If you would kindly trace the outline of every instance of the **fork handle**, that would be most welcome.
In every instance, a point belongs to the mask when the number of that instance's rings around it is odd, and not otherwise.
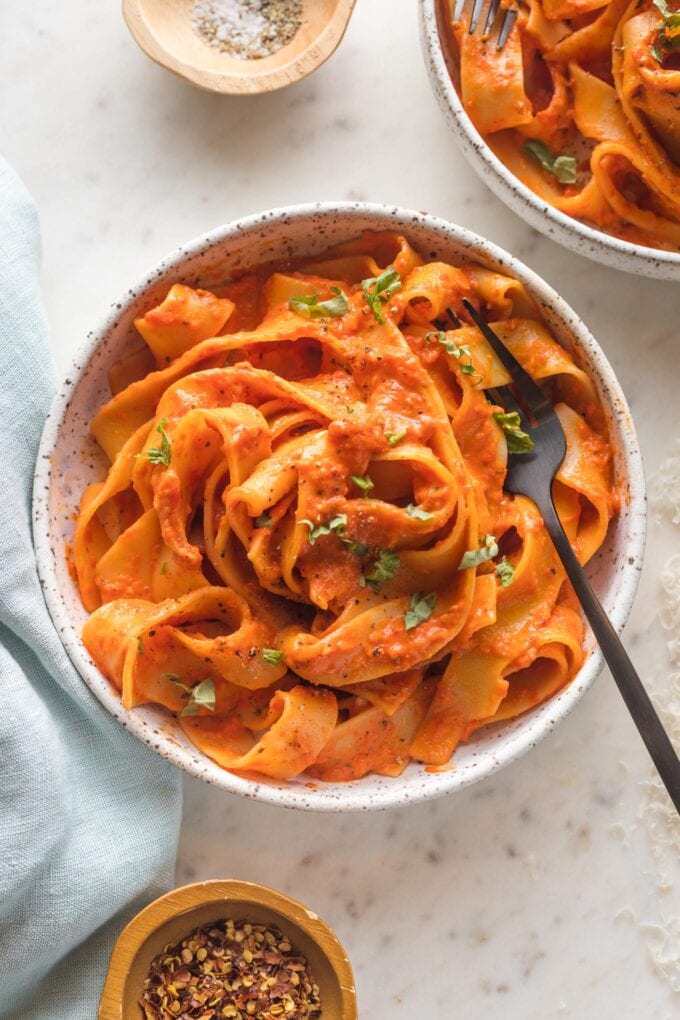
[[[545,505],[540,507],[547,529],[620,692],[675,807],[680,815],[680,761],[669,738],[637,673],[608,617],[590,585],[585,572],[574,553],[550,498]]]

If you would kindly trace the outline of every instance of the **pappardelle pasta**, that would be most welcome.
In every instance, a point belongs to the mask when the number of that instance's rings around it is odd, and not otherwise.
[[[287,779],[303,774],[324,781],[350,781],[372,772],[396,777],[412,759],[434,768],[446,766],[456,746],[484,724],[512,718],[545,700],[573,678],[583,662],[583,624],[571,589],[534,504],[503,492],[508,450],[520,452],[531,443],[516,416],[489,402],[485,390],[509,383],[508,375],[460,305],[465,296],[483,313],[531,375],[549,389],[568,438],[568,454],[553,486],[557,510],[582,563],[600,547],[617,504],[606,424],[591,379],[552,337],[531,298],[519,281],[475,264],[426,263],[402,236],[367,233],[304,265],[251,272],[212,292],[174,284],[161,304],[135,321],[146,346],[111,368],[112,397],[97,413],[90,428],[111,463],[105,479],[86,488],[76,524],[73,553],[81,596],[89,613],[82,637],[95,662],[119,690],[126,708],[156,703],[175,713],[192,744],[226,769]]]
[[[443,0],[446,46],[454,40],[452,59],[464,108],[488,145],[509,170],[541,198],[569,216],[632,243],[672,251],[680,250],[680,6],[673,0],[528,0],[520,5],[517,21],[502,52],[493,41],[468,33],[466,16],[454,25],[450,0]]]

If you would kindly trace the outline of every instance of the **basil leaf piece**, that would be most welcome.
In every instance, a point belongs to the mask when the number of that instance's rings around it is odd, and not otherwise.
[[[190,693],[190,688],[185,685],[182,681],[180,675],[170,672],[166,672],[161,674],[160,679],[164,679],[169,681],[174,684],[182,688],[186,692]]]
[[[364,557],[369,552],[369,546],[361,541],[357,541],[341,537],[341,540],[344,546],[354,553],[360,558]]]
[[[567,155],[560,155],[554,161],[552,169],[552,173],[560,183],[575,183],[577,174],[577,161],[575,157]]]
[[[262,658],[264,662],[270,665],[277,665],[281,662],[283,655],[281,651],[269,648],[262,648]]]
[[[374,488],[374,482],[367,476],[363,476],[351,475],[351,481],[359,488],[363,491],[367,492]]]
[[[265,528],[269,529],[273,528],[273,522],[271,517],[268,512],[264,512],[255,519],[255,527],[260,528]]]
[[[435,337],[437,341],[444,349],[446,353],[461,361],[461,372],[466,375],[479,377],[480,383],[483,377],[476,370],[473,364],[469,345],[458,345],[454,340],[448,339],[444,331],[438,331],[434,333],[427,334],[426,341],[431,342],[431,337]],[[464,357],[467,361],[463,362]]]
[[[395,433],[386,433],[386,438],[389,445],[394,446],[399,442],[405,437],[407,433],[407,429],[402,429]]]
[[[577,166],[577,161],[575,157],[566,155],[553,156],[545,143],[538,139],[529,139],[523,144],[523,149],[536,160],[561,183],[572,183],[576,182]]]
[[[160,679],[166,679],[178,687],[189,700],[180,713],[181,716],[189,716],[198,714],[200,708],[203,707],[214,712],[215,704],[215,696],[214,681],[210,679],[203,680],[196,687],[192,688],[183,683],[180,676],[173,673],[162,673]]]
[[[657,26],[657,44],[650,45],[650,51],[659,64],[663,63],[665,55],[680,49],[680,11],[672,11],[665,0],[653,0],[663,19]]]
[[[664,22],[664,27],[676,28],[680,26],[680,11],[672,11],[665,0],[653,0],[653,2],[661,14]]]
[[[419,506],[411,503],[407,505],[405,509],[408,516],[418,520],[426,521],[431,520],[435,515],[424,510]]]
[[[311,520],[303,519],[299,522],[307,525],[309,529],[308,540],[310,544],[314,544],[317,538],[333,533],[340,535],[346,526],[347,522],[347,518],[345,514],[340,514],[335,517],[327,524],[316,525]]]
[[[161,447],[151,448],[146,452],[146,457],[149,462],[153,464],[160,464],[167,468],[170,464],[171,458],[171,442],[166,432],[166,427],[168,423],[168,418],[162,418],[155,430],[161,435]]]
[[[496,566],[495,571],[503,588],[507,587],[514,581],[514,567],[504,556],[501,561]]]
[[[385,303],[391,295],[401,288],[402,284],[401,278],[393,267],[389,267],[379,276],[361,281],[361,287],[366,302],[371,309],[375,319],[380,324],[384,324],[385,320],[380,306]]]
[[[349,311],[350,305],[346,296],[339,287],[330,287],[335,297],[318,302],[318,294],[293,296],[289,300],[289,309],[308,319],[333,318],[342,316]]]
[[[525,141],[523,147],[524,151],[538,161],[548,172],[552,172],[554,159],[546,144],[542,141],[537,139],[530,139]]]
[[[466,551],[463,556],[458,567],[459,571],[476,567],[498,555],[498,546],[495,538],[491,535],[487,535],[484,539],[483,544],[480,548]]]
[[[190,695],[189,702],[181,712],[180,716],[190,716],[198,714],[201,707],[214,712],[216,701],[214,680],[210,679],[205,679],[192,689]]]
[[[404,614],[404,622],[405,630],[410,630],[429,619],[433,612],[436,601],[436,593],[431,593],[425,597],[421,592],[417,592],[411,597],[410,610]]]
[[[507,444],[508,452],[512,454],[519,454],[530,452],[534,447],[534,443],[531,437],[521,429],[521,419],[518,412],[494,412],[493,417],[496,422],[500,425],[504,432]]]
[[[360,583],[363,582],[362,587],[367,583],[375,587],[382,583],[391,579],[399,568],[401,564],[399,556],[392,550],[386,549],[379,549],[377,558],[370,573],[363,575]]]

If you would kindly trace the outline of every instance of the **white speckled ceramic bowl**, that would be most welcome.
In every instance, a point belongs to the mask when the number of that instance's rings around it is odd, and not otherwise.
[[[111,714],[155,751],[198,778],[238,794],[289,807],[332,811],[365,810],[415,802],[456,790],[488,776],[522,755],[550,732],[592,685],[602,666],[601,656],[589,638],[587,661],[572,683],[555,697],[521,718],[484,730],[455,753],[453,769],[435,774],[414,763],[397,779],[370,776],[348,784],[260,781],[236,776],[218,767],[188,742],[176,720],[160,707],[150,705],[130,711],[123,708],[115,691],[95,665],[79,637],[86,615],[66,562],[65,548],[73,532],[75,511],[86,483],[102,478],[106,463],[88,431],[88,423],[108,395],[107,368],[139,343],[132,320],[161,299],[174,281],[209,287],[226,280],[233,271],[273,260],[317,253],[368,228],[401,231],[428,259],[475,260],[521,279],[541,307],[544,318],[560,342],[573,349],[594,380],[608,416],[623,495],[622,515],[612,524],[606,542],[588,568],[594,585],[617,630],[622,629],[631,608],[641,568],[645,533],[644,479],[636,434],[623,394],[604,354],[578,317],[546,283],[506,252],[466,230],[425,214],[378,205],[340,203],[298,206],[269,212],[226,225],[178,249],[123,295],[89,338],[56,396],[45,427],[38,458],[34,494],[34,530],[39,570],[49,610],[67,651],[88,686]]]
[[[485,183],[515,212],[539,231],[573,251],[600,263],[635,274],[661,279],[680,280],[680,254],[633,244],[588,226],[549,205],[511,173],[487,145],[465,111],[451,77],[452,67],[442,47],[440,35],[444,6],[449,0],[419,0],[421,40],[430,81],[435,95],[466,158]]]

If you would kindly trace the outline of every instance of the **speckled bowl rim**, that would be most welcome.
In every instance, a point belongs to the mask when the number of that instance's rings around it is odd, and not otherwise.
[[[513,731],[513,721],[503,724],[489,744],[477,752],[472,740],[471,763],[433,774],[412,763],[399,778],[383,780],[376,790],[367,791],[367,778],[347,784],[270,783],[245,778],[222,769],[195,749],[184,748],[173,737],[162,734],[145,720],[146,707],[125,710],[113,688],[89,657],[58,588],[57,558],[63,557],[63,540],[50,532],[50,493],[53,455],[58,445],[62,423],[73,395],[104,339],[153,284],[171,272],[176,280],[189,275],[189,261],[231,242],[257,236],[270,240],[274,233],[296,225],[323,230],[323,220],[342,230],[342,237],[353,237],[370,221],[373,229],[391,229],[405,233],[427,231],[430,243],[450,243],[464,247],[473,259],[494,263],[524,283],[542,307],[576,341],[618,436],[619,475],[627,486],[624,544],[613,556],[620,572],[610,579],[608,589],[617,595],[609,610],[613,626],[621,632],[632,607],[642,565],[646,527],[645,480],[637,436],[623,392],[606,357],[579,317],[549,285],[511,254],[466,229],[431,215],[401,208],[368,203],[326,202],[280,208],[243,218],[202,235],[172,252],[115,304],[80,350],[56,395],[46,421],[38,454],[33,495],[33,527],[38,570],[48,609],[66,651],[92,693],[121,724],[160,755],[193,776],[231,792],[279,806],[318,811],[347,811],[380,809],[433,799],[486,778],[526,753],[564,719],[592,685],[602,668],[601,652],[593,646],[584,665],[571,684],[521,718],[530,722]]]
[[[441,45],[437,24],[437,0],[419,0],[421,42],[431,86],[457,141],[471,166],[501,200],[539,231],[572,251],[613,268],[658,279],[680,280],[680,254],[637,245],[597,230],[567,215],[544,201],[514,175],[493,152],[477,130],[463,107],[460,97],[451,79]]]

